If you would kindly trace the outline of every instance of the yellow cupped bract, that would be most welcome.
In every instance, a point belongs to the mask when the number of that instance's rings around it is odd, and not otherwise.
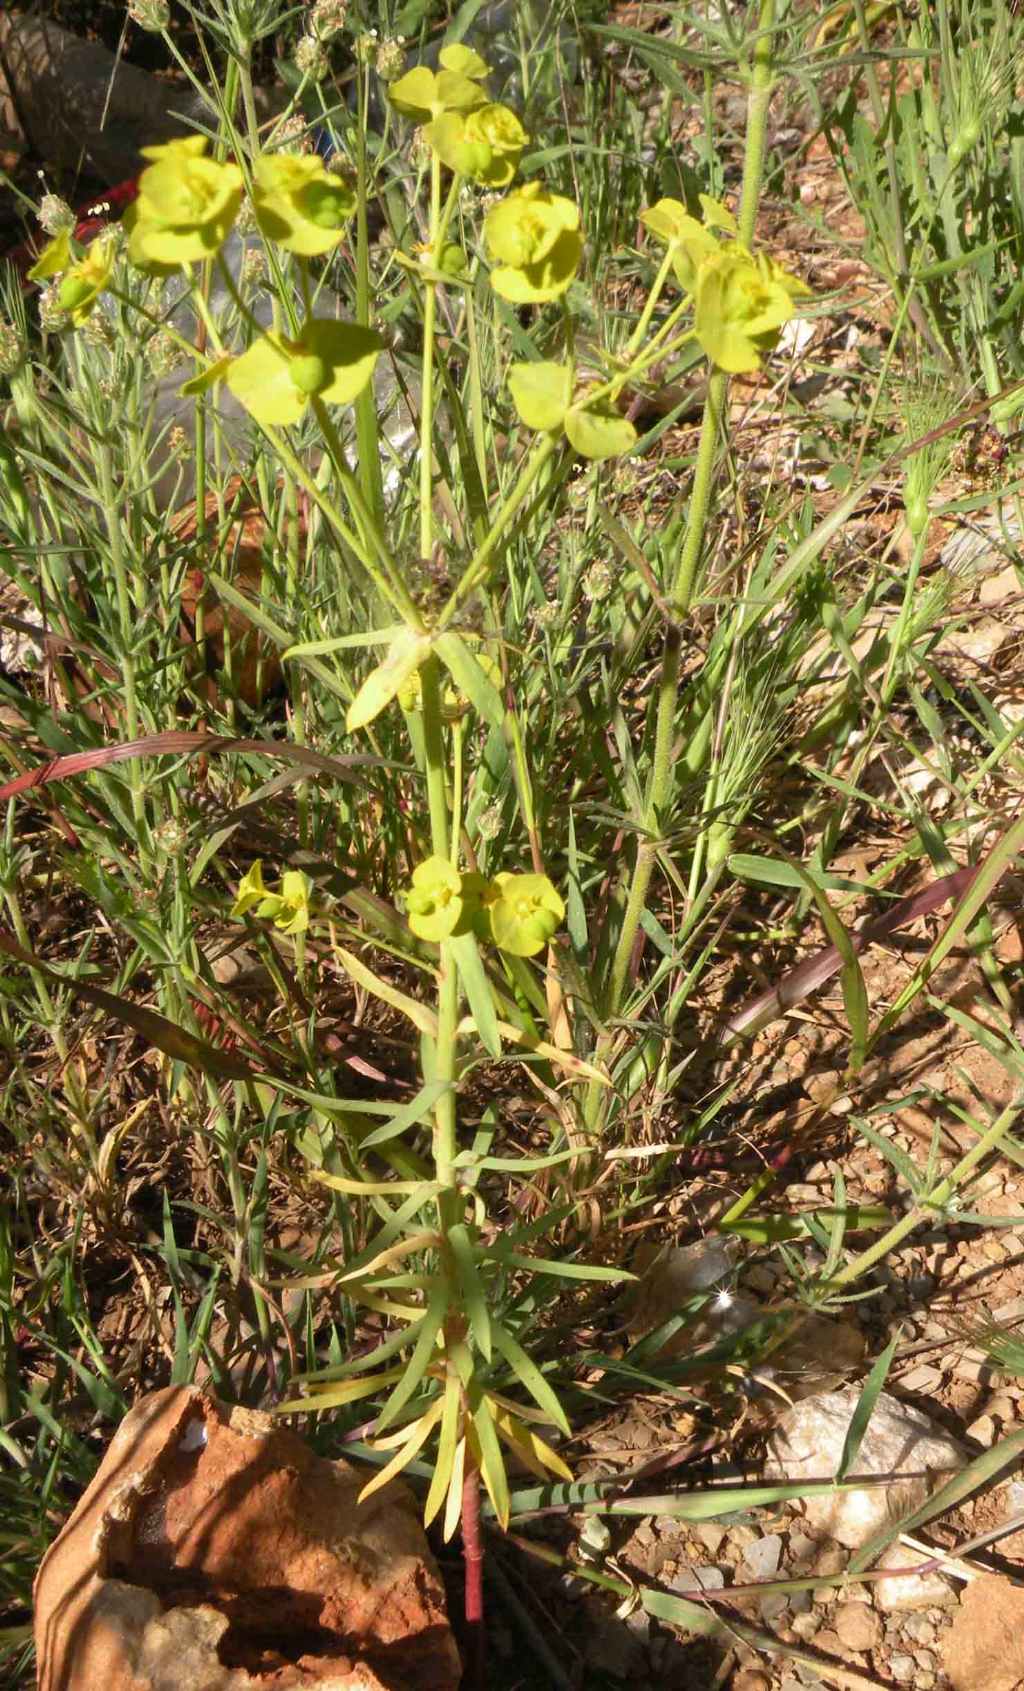
[[[752,254],[739,243],[727,243],[700,264],[696,278],[694,326],[696,337],[707,356],[720,368],[733,374],[758,370],[763,356],[775,346],[781,326],[796,314],[795,301],[811,292],[802,281],[786,272],[770,257]]]
[[[273,920],[275,926],[284,933],[295,934],[305,931],[309,922],[309,905],[312,883],[309,877],[300,871],[286,871],[282,877],[279,892],[272,892],[263,884],[262,863],[258,859],[239,884],[238,893],[231,911],[232,916],[240,917],[253,910],[258,917]]]
[[[114,263],[114,239],[105,235],[92,242],[85,256],[68,269],[58,288],[57,301],[60,309],[69,313],[72,323],[77,327],[84,322],[109,282]]]
[[[652,234],[668,246],[671,256],[673,270],[680,285],[687,294],[694,291],[698,267],[705,258],[712,257],[719,251],[719,244],[710,228],[689,214],[680,201],[665,198],[640,213],[640,220]],[[708,200],[708,204],[717,206],[717,202]]]
[[[492,936],[497,948],[518,956],[531,956],[543,949],[564,918],[565,909],[563,901],[549,878],[538,873],[518,874],[501,872],[491,881],[484,898]]]
[[[525,184],[490,209],[485,220],[485,236],[489,253],[497,263],[491,274],[491,284],[497,293],[515,304],[538,303],[558,298],[571,285],[582,255],[578,208],[569,199],[551,192],[537,181]]]
[[[142,149],[145,156],[153,161],[139,179],[139,195],[125,214],[124,224],[129,233],[128,257],[138,266],[177,266],[207,259],[218,251],[233,225],[242,198],[242,175],[237,165],[206,158],[206,137],[192,136]]]
[[[286,426],[297,422],[312,395],[332,404],[350,404],[371,379],[374,365],[383,343],[377,332],[361,326],[316,319],[307,321],[294,341],[272,331],[258,340],[243,355],[232,361],[225,374],[228,388],[259,424],[267,426]]]
[[[426,124],[444,112],[468,112],[486,103],[487,95],[479,82],[489,74],[489,66],[479,55],[458,43],[442,49],[439,56],[440,69],[436,72],[422,65],[414,68],[388,87],[388,99],[396,110],[420,124]]]
[[[287,250],[303,256],[322,255],[336,246],[356,206],[356,197],[352,189],[338,176],[328,171],[320,157],[277,153],[255,159],[253,204],[257,223],[264,236]]]
[[[488,103],[466,114],[456,111],[444,111],[423,129],[424,138],[449,169],[491,189],[503,188],[511,182],[528,137],[514,112],[502,104]]]
[[[570,365],[544,361],[514,364],[509,371],[509,385],[518,415],[527,427],[554,434],[563,430],[576,451],[593,462],[627,453],[636,442],[636,432],[631,422],[620,414],[609,398],[590,397],[585,389],[573,397],[573,371]]]
[[[464,914],[464,903],[461,874],[448,860],[435,855],[418,864],[412,875],[411,885],[406,894],[406,908],[410,928],[417,937],[437,943],[452,935],[459,926]]]
[[[28,279],[34,281],[46,280],[66,270],[72,261],[70,230],[64,228],[46,244],[36,261],[28,272]]]

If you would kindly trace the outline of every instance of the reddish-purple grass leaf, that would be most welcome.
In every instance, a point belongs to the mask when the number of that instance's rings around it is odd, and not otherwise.
[[[832,979],[842,969],[843,961],[837,947],[830,945],[805,960],[783,976],[778,983],[748,1002],[724,1024],[723,1033],[728,1036],[744,1035],[750,1037]],[[849,936],[854,954],[860,955],[872,944],[880,941],[968,891],[983,867],[984,863],[968,866],[932,882],[920,892],[897,902],[884,914],[869,921]]]
[[[253,1071],[241,1059],[229,1052],[222,1051],[153,1011],[130,1002],[91,983],[72,978],[52,969],[33,953],[20,945],[9,935],[0,931],[0,950],[25,965],[38,971],[50,982],[93,1004],[130,1028],[167,1055],[222,1079],[245,1080],[254,1078]]]
[[[0,800],[11,798],[53,781],[64,779],[118,762],[136,758],[169,754],[211,754],[231,751],[256,754],[293,763],[346,782],[356,782],[358,769],[381,765],[382,760],[364,755],[339,758],[330,757],[305,746],[273,741],[240,739],[227,736],[215,736],[193,731],[168,730],[160,733],[57,757],[0,785]]]

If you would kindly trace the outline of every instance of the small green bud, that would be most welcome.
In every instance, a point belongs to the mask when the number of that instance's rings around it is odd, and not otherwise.
[[[320,82],[327,74],[329,67],[329,57],[321,39],[313,35],[304,35],[297,44],[294,56],[296,68],[303,77],[315,82]]]
[[[140,28],[151,33],[160,33],[167,29],[170,16],[168,0],[128,0],[127,10],[129,18]]]
[[[402,75],[405,69],[406,59],[405,51],[400,39],[383,40],[377,49],[375,60],[375,66],[378,76],[385,82],[394,81]]]
[[[54,237],[66,230],[73,231],[76,221],[75,215],[69,204],[59,195],[46,192],[41,199],[37,214],[39,223],[47,235]]]
[[[310,32],[321,40],[328,40],[342,29],[346,21],[347,9],[347,0],[316,0],[309,21]]]
[[[10,376],[17,372],[23,361],[25,348],[22,339],[16,328],[8,321],[0,320],[0,376]]]

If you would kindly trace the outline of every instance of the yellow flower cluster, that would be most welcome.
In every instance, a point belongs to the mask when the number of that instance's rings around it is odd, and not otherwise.
[[[703,223],[690,215],[679,201],[664,198],[641,214],[641,220],[654,236],[667,244],[675,276],[684,292],[694,297],[694,335],[711,362],[731,374],[758,370],[764,355],[774,347],[781,327],[795,315],[795,301],[811,293],[804,283],[764,255],[754,255],[736,237],[735,221],[724,206],[702,194]]]
[[[541,874],[515,874],[503,872],[488,880],[474,872],[460,872],[446,859],[434,855],[417,865],[405,897],[409,926],[416,937],[435,942],[472,931],[513,956],[531,956],[543,949],[565,917],[564,903],[549,878]]]

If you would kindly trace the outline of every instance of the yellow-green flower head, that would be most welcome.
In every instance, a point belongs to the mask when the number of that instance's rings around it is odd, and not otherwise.
[[[775,346],[781,326],[796,314],[795,301],[811,292],[802,281],[784,271],[773,259],[763,255],[754,256],[739,243],[728,243],[700,264],[696,278],[694,328],[697,340],[713,363],[727,372],[740,373],[758,370],[763,356]]]
[[[273,920],[275,927],[286,934],[299,934],[309,926],[309,905],[312,883],[308,876],[298,871],[286,871],[282,877],[279,892],[273,893],[264,886],[261,861],[256,861],[239,884],[238,893],[231,912],[233,917],[241,917],[253,909],[258,917]]]
[[[329,172],[320,157],[274,154],[255,159],[253,200],[256,220],[264,236],[292,252],[309,257],[326,253],[336,246],[356,206],[356,197],[350,185],[335,173]]]
[[[224,375],[229,389],[261,426],[287,426],[297,421],[311,397],[316,396],[330,404],[350,404],[371,380],[374,364],[383,344],[380,336],[369,328],[328,320],[308,320],[294,341],[272,331],[258,340],[240,357],[231,361]]]
[[[512,179],[528,137],[514,112],[502,104],[486,104],[467,114],[451,111],[443,113],[423,129],[423,136],[449,169],[491,189],[504,188]]]
[[[491,283],[498,294],[514,303],[537,303],[554,299],[567,290],[575,275],[582,253],[578,208],[567,198],[550,192],[539,182],[528,183],[491,208],[485,219],[485,236],[490,255],[498,264],[491,274]]]
[[[640,214],[641,221],[656,238],[666,243],[671,253],[673,270],[684,292],[689,293],[694,291],[698,266],[706,258],[714,256],[719,251],[719,243],[708,227],[690,215],[680,201],[664,198]],[[717,205],[709,200],[708,205]]]
[[[464,915],[463,878],[447,859],[434,855],[420,863],[413,872],[411,885],[406,894],[406,906],[409,925],[415,936],[429,941],[439,942],[455,933]]]
[[[57,302],[60,309],[67,312],[76,328],[85,322],[97,300],[108,284],[113,267],[115,244],[111,236],[102,236],[92,243],[84,257],[68,269],[61,282],[57,294]]]
[[[563,901],[548,877],[540,874],[515,874],[503,872],[493,878],[485,898],[494,943],[502,950],[518,956],[531,956],[543,949],[564,918],[565,910]]]
[[[123,220],[129,234],[129,258],[139,267],[154,265],[178,266],[213,257],[225,240],[238,212],[242,194],[242,175],[237,165],[205,158],[206,137],[192,136],[143,149],[144,155],[154,161],[139,177],[139,194]]]
[[[444,47],[439,54],[440,71],[435,72],[424,66],[417,66],[393,83],[388,90],[388,98],[395,109],[419,124],[425,124],[445,112],[452,111],[465,113],[485,104],[488,97],[479,82],[489,74],[490,67],[477,53],[459,44]]]

